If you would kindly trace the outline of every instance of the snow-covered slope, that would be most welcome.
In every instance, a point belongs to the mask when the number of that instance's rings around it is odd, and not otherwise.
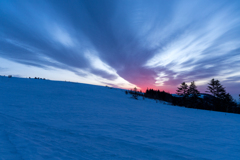
[[[122,90],[90,85],[65,82],[58,82],[43,80],[12,78],[0,77],[0,159],[7,159],[11,160],[24,159],[24,160],[37,159],[147,159],[240,159],[240,115],[177,107],[160,103],[147,99],[134,100]]]

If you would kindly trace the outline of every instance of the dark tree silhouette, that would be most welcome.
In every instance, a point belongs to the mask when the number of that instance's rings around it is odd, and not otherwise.
[[[197,90],[197,86],[196,86],[194,81],[192,82],[191,83],[187,91],[189,95],[195,96],[199,96],[200,92]]]
[[[228,93],[224,95],[223,98],[223,105],[225,105],[221,108],[223,108],[223,111],[228,112],[230,111],[230,108],[233,104],[233,100],[232,96]]]
[[[144,100],[144,98],[148,98],[156,100],[165,101],[173,104],[173,105],[189,107],[190,108],[195,108],[208,110],[219,111],[223,112],[236,113],[240,114],[240,103],[239,106],[229,93],[226,93],[225,88],[221,85],[219,81],[217,80],[212,79],[208,85],[206,93],[207,92],[211,94],[201,93],[198,91],[194,81],[192,81],[189,87],[185,82],[181,83],[180,87],[178,87],[177,92],[178,96],[174,96],[171,94],[164,91],[149,89],[148,88],[144,94],[138,91],[137,92],[137,88],[133,88],[135,89],[127,92],[133,96],[131,97],[138,100],[138,96],[142,96]],[[239,95],[239,100],[240,98],[240,93]]]
[[[238,108],[240,108],[240,94],[239,95],[238,94],[239,98]]]
[[[172,102],[172,98],[173,98],[171,94],[164,91],[155,90],[151,89],[147,89],[145,95],[144,93],[144,97],[153,99],[157,100],[161,100],[169,102]]]
[[[209,85],[207,88],[208,91],[205,92],[211,93],[214,97],[220,98],[224,98],[223,97],[226,93],[225,88],[221,85],[219,81],[217,80],[212,79],[210,83],[208,83]]]
[[[135,86],[134,91],[132,94],[132,98],[137,99],[138,99],[138,95],[137,88]]]
[[[237,103],[233,100],[232,96],[228,93],[227,94],[225,88],[221,85],[219,81],[217,80],[212,79],[210,83],[209,84],[208,88],[206,89],[210,90],[206,92],[210,92],[214,97],[211,102],[213,107],[212,110],[220,111],[225,112],[231,112],[238,113],[239,111],[237,107]]]
[[[187,92],[188,92],[189,97],[187,102],[185,102],[187,106],[193,108],[197,108],[199,96],[200,93],[197,89],[197,85],[196,87],[194,80],[190,85]]]
[[[137,92],[137,88],[135,86],[134,91],[136,94]]]
[[[184,82],[182,83],[181,84],[179,88],[178,86],[177,93],[175,94],[183,96],[187,96],[188,94],[188,85]]]

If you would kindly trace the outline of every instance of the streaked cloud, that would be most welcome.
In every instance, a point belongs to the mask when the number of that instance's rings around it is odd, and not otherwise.
[[[149,87],[162,89],[173,92],[182,81],[190,82],[194,80],[202,89],[211,78],[218,78],[233,93],[237,93],[233,86],[239,87],[240,49],[240,3],[236,0],[215,0],[211,1],[199,0],[194,1],[184,0],[177,1],[153,0],[148,1],[142,0],[119,0],[114,1],[108,0],[93,1],[89,0],[71,1],[32,1],[28,0],[18,1],[0,1],[0,52],[1,68],[6,68],[6,60],[14,65],[8,66],[9,71],[15,72],[20,65],[32,67],[43,73],[52,73],[61,80],[65,80],[64,73],[71,80],[103,85],[107,84],[120,87],[131,88],[136,86],[145,89]],[[32,74],[33,70],[19,71],[19,75]]]

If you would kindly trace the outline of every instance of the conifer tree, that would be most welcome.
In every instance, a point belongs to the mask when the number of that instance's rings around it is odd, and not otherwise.
[[[225,110],[222,110],[228,112],[230,107],[231,107],[232,102],[233,104],[233,99],[231,95],[228,93],[224,95],[223,103],[224,105]]]
[[[198,97],[200,93],[197,89],[197,86],[196,86],[194,81],[192,82],[191,83],[188,90],[188,95],[190,95],[188,100],[187,102],[187,106],[190,107],[196,108],[198,104],[197,101],[198,103]]]
[[[188,85],[184,82],[182,84],[181,82],[180,88],[179,86],[176,94],[178,95],[185,96],[189,95],[188,94]]]
[[[197,96],[198,97],[200,93],[197,89],[197,86],[196,86],[194,81],[192,82],[191,83],[188,90],[188,94],[193,96]]]
[[[135,86],[134,91],[136,95],[137,92],[137,88]]]
[[[138,99],[137,96],[138,98],[137,88],[135,86],[134,91],[132,94],[132,96],[134,99]]]
[[[208,83],[209,85],[207,88],[208,91],[205,92],[211,93],[214,97],[221,98],[226,94],[225,88],[221,85],[219,81],[217,80],[212,79],[210,83]]]
[[[240,93],[239,95],[239,108],[240,106]]]

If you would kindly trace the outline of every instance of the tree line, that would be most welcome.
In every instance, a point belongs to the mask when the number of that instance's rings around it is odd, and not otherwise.
[[[226,112],[232,113],[236,113],[240,114],[240,104],[237,104],[236,100],[234,100],[230,94],[226,92],[226,90],[221,84],[219,80],[212,79],[208,85],[206,91],[206,93],[200,93],[197,88],[195,81],[191,82],[189,86],[184,82],[180,84],[176,91],[176,96],[174,96],[168,92],[150,89],[147,89],[145,93],[139,92],[135,89],[130,91],[126,91],[126,94],[129,93],[133,95],[133,98],[138,99],[138,96],[149,98],[157,100],[160,100],[172,103],[173,105],[182,106],[190,108],[194,108],[208,110]],[[240,99],[240,94],[239,97]]]
[[[174,97],[172,103],[175,105],[179,105],[191,108],[195,108],[202,109],[217,111],[235,113],[240,113],[240,107],[230,94],[226,92],[225,88],[222,86],[219,80],[212,79],[208,84],[206,94],[200,94],[200,93],[197,89],[197,87],[194,82],[195,81],[191,82],[190,86],[188,86],[184,81],[177,90],[177,95],[179,95],[179,97]]]

